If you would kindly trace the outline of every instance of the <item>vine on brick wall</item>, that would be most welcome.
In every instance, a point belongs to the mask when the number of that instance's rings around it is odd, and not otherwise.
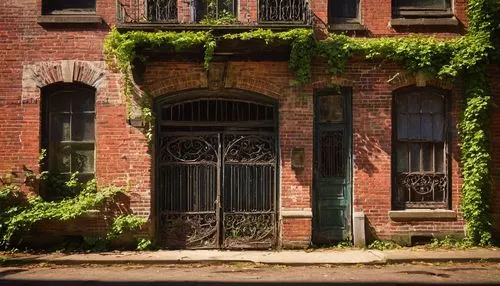
[[[309,29],[294,29],[284,32],[259,29],[253,31],[234,34],[227,34],[216,38],[209,32],[128,32],[121,34],[114,28],[105,43],[105,54],[111,66],[118,66],[128,80],[125,85],[130,83],[130,63],[138,56],[137,51],[143,48],[152,48],[164,45],[171,45],[177,50],[202,44],[205,50],[204,67],[208,67],[218,40],[227,39],[237,39],[242,40],[259,39],[268,44],[276,40],[290,41],[291,49],[289,66],[295,73],[298,84],[305,84],[311,79],[311,62],[314,56],[327,58],[331,74],[339,74],[343,72],[349,59],[355,56],[367,59],[386,59],[400,63],[411,73],[424,72],[429,78],[452,79],[464,74],[467,82],[463,115],[459,125],[461,140],[460,150],[462,158],[464,181],[463,187],[462,210],[467,226],[467,236],[471,243],[485,245],[491,243],[491,219],[489,205],[491,189],[489,163],[490,159],[488,134],[488,112],[491,101],[488,90],[488,84],[485,74],[485,67],[489,60],[495,53],[492,37],[493,31],[499,28],[499,9],[495,0],[468,0],[469,29],[466,35],[455,39],[446,40],[425,36],[412,36],[401,38],[353,38],[342,35],[329,35],[327,39],[319,41],[314,40],[313,31]],[[129,87],[125,87],[125,94],[129,94]]]
[[[122,189],[117,187],[111,187],[100,189],[98,192],[95,180],[83,184],[70,180],[65,183],[75,186],[78,185],[82,189],[76,196],[63,199],[59,201],[45,201],[39,196],[32,194],[27,197],[20,191],[19,186],[13,185],[7,185],[0,188],[0,247],[8,247],[14,234],[22,232],[28,232],[35,223],[45,220],[67,221],[77,218],[85,213],[102,205],[106,202],[112,200],[113,196],[122,191]]]
[[[461,205],[467,228],[467,238],[474,244],[487,245],[492,243],[491,189],[491,174],[490,163],[491,159],[489,139],[489,114],[492,101],[489,91],[489,86],[486,74],[486,66],[488,61],[495,52],[495,48],[493,44],[493,34],[499,23],[499,7],[495,0],[468,0],[469,26],[468,34],[462,40],[468,44],[461,47],[465,50],[456,52],[459,56],[463,56],[468,65],[465,75],[466,84],[463,111],[459,126],[461,142],[460,146],[463,178],[462,195]],[[475,51],[475,57],[471,56]]]

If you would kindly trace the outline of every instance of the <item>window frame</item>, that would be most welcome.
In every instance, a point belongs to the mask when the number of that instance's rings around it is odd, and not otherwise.
[[[194,3],[191,7],[191,15],[192,13],[191,20],[192,22],[197,23],[206,19],[215,20],[220,18],[221,16],[220,14],[224,7],[224,0],[216,0],[216,6],[209,9],[208,4],[201,0],[195,0]],[[237,19],[239,18],[239,10],[240,0],[229,0],[231,1],[232,15],[234,17]],[[205,18],[210,14],[214,14],[212,18]]]
[[[42,103],[40,111],[41,115],[40,144],[41,149],[46,149],[46,155],[42,162],[42,171],[49,171],[50,174],[60,178],[67,179],[77,170],[73,170],[73,161],[70,156],[69,164],[70,168],[68,172],[62,172],[54,171],[55,167],[53,165],[54,160],[57,160],[57,155],[52,153],[55,147],[69,146],[72,151],[74,145],[85,148],[78,148],[75,150],[92,150],[93,154],[92,163],[92,172],[79,172],[77,177],[81,183],[95,178],[96,172],[96,94],[96,89],[86,85],[78,83],[57,83],[52,85],[42,88]],[[85,114],[91,114],[93,119],[93,136],[92,140],[84,140],[83,136],[81,140],[73,140],[74,117],[79,115],[82,116],[81,123]],[[70,140],[53,140],[53,135],[52,114],[69,114],[69,124]],[[68,102],[70,109],[69,111],[54,111],[50,108],[52,104],[51,99],[56,95],[61,93],[72,93]],[[92,96],[93,102],[93,111],[86,110],[74,111],[73,105],[74,97],[81,96],[79,93],[84,93]],[[48,197],[53,197],[59,195],[48,192]],[[92,147],[87,149],[86,147]]]
[[[357,23],[361,23],[361,10],[362,0],[353,0],[357,2],[356,5],[357,6],[356,13],[356,17],[336,17],[334,16],[332,11],[334,11],[335,4],[335,0],[329,0],[328,3],[328,21],[330,25],[335,24]]]
[[[400,0],[391,0],[392,10],[392,17],[395,18],[448,18],[454,16],[453,0],[435,0],[438,1],[442,1],[445,7],[441,8],[422,7],[402,6],[397,2]]]
[[[451,131],[452,123],[451,110],[452,98],[451,91],[433,87],[418,87],[415,85],[399,89],[393,92],[392,99],[392,111],[391,122],[392,126],[391,177],[391,194],[392,210],[423,209],[442,209],[447,210],[451,209],[451,193],[452,189],[451,172],[451,154],[452,133]],[[436,93],[443,96],[443,109],[444,114],[443,125],[443,149],[444,161],[443,172],[446,182],[446,187],[443,201],[425,201],[420,203],[408,201],[398,201],[398,154],[398,142],[409,144],[410,142],[421,143],[439,144],[434,141],[414,140],[416,141],[406,140],[398,140],[398,112],[397,97],[406,94],[416,92],[423,93],[427,92]],[[436,171],[434,166],[433,171],[412,172],[409,168],[407,174],[429,174],[433,175],[441,173]],[[422,159],[422,147],[420,147],[420,159]],[[419,169],[422,170],[422,164]],[[424,163],[421,160],[420,164]]]
[[[82,2],[85,1],[89,4],[93,4],[93,8],[82,8],[84,7],[76,8],[78,7],[72,8],[67,8],[57,7],[62,4],[54,4],[54,2],[59,2],[56,0],[42,0],[41,9],[42,15],[95,15],[97,11],[97,0],[81,0]],[[62,1],[64,0],[59,0]],[[75,0],[70,0],[73,1]]]

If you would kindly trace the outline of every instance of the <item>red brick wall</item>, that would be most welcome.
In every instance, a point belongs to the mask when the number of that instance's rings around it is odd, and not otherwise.
[[[103,18],[104,24],[77,24],[39,25],[37,21],[41,5],[40,0],[7,0],[0,3],[0,36],[5,40],[0,41],[0,124],[0,143],[2,147],[0,154],[0,175],[14,171],[21,175],[20,171],[22,166],[37,170],[37,160],[40,149],[40,89],[43,85],[32,88],[23,88],[23,67],[41,62],[58,62],[64,60],[73,60],[99,62],[104,61],[103,50],[103,41],[116,17],[115,0],[97,0],[97,14]],[[96,175],[101,186],[112,184],[127,186],[131,191],[130,204],[135,212],[148,217],[150,211],[150,179],[151,161],[143,135],[139,130],[128,125],[126,119],[126,110],[119,76],[110,71],[105,71],[105,86],[96,93]],[[46,75],[47,84],[58,80],[51,81],[52,76]]]
[[[312,88],[324,88],[336,83],[353,87],[353,132],[354,175],[353,198],[354,211],[364,211],[369,225],[374,235],[382,239],[388,239],[394,236],[408,236],[412,234],[431,233],[463,233],[463,223],[459,209],[459,193],[461,182],[458,165],[457,132],[453,128],[452,153],[452,209],[459,218],[445,221],[416,220],[405,222],[392,221],[389,217],[391,206],[391,112],[392,92],[398,88],[415,83],[413,77],[403,75],[392,84],[387,81],[400,71],[400,66],[357,60],[350,62],[343,78],[333,78],[326,73],[327,66],[320,61],[314,63],[312,85],[305,87],[302,91],[289,85],[294,76],[288,70],[286,62],[229,62],[225,88],[239,88],[261,93],[279,99],[279,119],[281,170],[281,188],[280,193],[282,210],[310,210],[312,189],[313,123]],[[200,64],[192,64],[184,62],[154,62],[147,66],[143,88],[156,96],[192,88],[205,88],[207,83],[203,79],[203,71]],[[284,217],[282,224],[282,238],[284,244],[306,243],[310,240],[311,230],[311,218]],[[291,151],[292,147],[304,147],[306,156],[306,165],[304,171],[296,172],[291,167]],[[460,95],[460,84],[452,90],[452,126],[456,126],[458,102]],[[430,81],[429,86],[444,87],[437,83]]]
[[[412,84],[411,80],[401,80],[402,84],[394,85],[386,81],[402,70],[394,64],[353,60],[341,78],[333,78],[326,73],[327,67],[322,59],[314,63],[312,84],[302,89],[293,86],[294,78],[286,62],[232,62],[228,65],[226,87],[249,90],[275,98],[279,101],[281,176],[280,204],[283,209],[307,211],[311,210],[313,141],[312,130],[313,119],[312,88],[325,88],[336,82],[353,87],[353,98],[354,184],[353,189],[354,211],[365,211],[369,223],[375,234],[382,238],[422,231],[440,231],[451,232],[464,231],[458,207],[460,183],[457,152],[456,131],[453,131],[452,198],[452,209],[457,212],[458,220],[436,222],[426,221],[401,223],[392,221],[387,215],[390,208],[391,100],[392,92],[401,85]],[[64,60],[77,60],[87,62],[100,62],[104,60],[102,48],[104,38],[116,19],[115,0],[97,0],[97,13],[105,22],[99,25],[65,24],[41,26],[36,21],[40,14],[41,0],[5,0],[0,2],[0,122],[0,170],[1,174],[21,170],[22,165],[36,169],[40,143],[40,87],[23,88],[23,67],[43,62],[58,62]],[[126,109],[119,75],[106,69],[102,88],[98,89],[96,109],[96,172],[100,185],[115,184],[130,188],[130,207],[134,211],[147,217],[151,212],[152,162],[144,136],[138,129],[126,123]],[[200,63],[176,62],[154,62],[147,67],[143,88],[158,96],[176,91],[207,87],[206,73]],[[362,6],[362,20],[371,35],[392,35],[405,34],[414,30],[396,31],[388,27],[390,16],[390,1],[364,0]],[[285,217],[281,223],[283,243],[309,243],[311,235],[311,218]],[[304,147],[306,154],[306,169],[300,173],[291,169],[290,157],[292,147]],[[240,22],[255,21],[257,17],[255,1],[240,2]],[[313,1],[312,6],[320,20],[327,22],[326,1]],[[455,0],[456,17],[465,24],[464,0]],[[500,138],[500,117],[494,114],[493,139]],[[500,168],[500,150],[494,144],[494,172]],[[457,110],[460,91],[458,84],[453,90],[453,110]],[[451,37],[456,30],[422,30]],[[500,190],[496,183],[494,209],[499,210]],[[188,22],[188,10],[185,6],[179,17]],[[493,79],[493,90],[498,96],[500,88]],[[457,115],[454,111],[452,127],[456,125]],[[500,76],[497,68],[492,74]],[[499,215],[496,211],[498,229]]]

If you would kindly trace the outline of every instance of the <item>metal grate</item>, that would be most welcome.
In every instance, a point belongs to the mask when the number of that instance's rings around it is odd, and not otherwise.
[[[311,24],[312,14],[310,9],[309,0],[259,0],[258,6],[259,4],[258,16],[259,22],[264,23],[292,23],[297,22],[305,24]]]
[[[158,158],[159,174],[159,205],[163,240],[168,246],[175,247],[195,248],[270,247],[276,242],[276,176],[277,162],[274,106],[248,102],[223,99],[200,99],[198,100],[163,106],[160,110],[160,134]],[[262,126],[267,126],[268,130],[262,130]],[[197,127],[204,131],[195,131]]]
[[[321,147],[320,154],[320,175],[322,178],[337,177],[345,177],[345,163],[344,136],[343,131],[326,131],[322,132],[320,140]]]

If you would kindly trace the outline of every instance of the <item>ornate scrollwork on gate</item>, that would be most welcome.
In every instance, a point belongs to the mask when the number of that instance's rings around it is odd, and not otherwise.
[[[408,205],[415,207],[424,207],[434,203],[432,202],[445,202],[447,197],[447,190],[448,180],[446,174],[420,173],[399,173],[397,178],[398,190],[398,198],[399,203],[405,203]]]
[[[275,214],[271,213],[224,213],[224,246],[230,248],[244,248],[260,246],[265,248],[273,245],[275,241]]]
[[[217,160],[217,148],[218,140],[217,136],[201,136],[195,137],[181,136],[179,137],[165,137],[161,140],[160,149],[160,160],[164,162],[216,162]]]
[[[224,162],[229,163],[271,163],[275,162],[276,157],[274,145],[275,141],[274,137],[265,135],[239,135],[229,134],[224,137],[224,144],[225,148],[224,153]]]
[[[213,248],[217,247],[217,227],[218,221],[215,212],[211,213],[199,213],[195,214],[177,213],[168,213],[166,212],[161,214],[162,239],[169,247],[180,248]]]

